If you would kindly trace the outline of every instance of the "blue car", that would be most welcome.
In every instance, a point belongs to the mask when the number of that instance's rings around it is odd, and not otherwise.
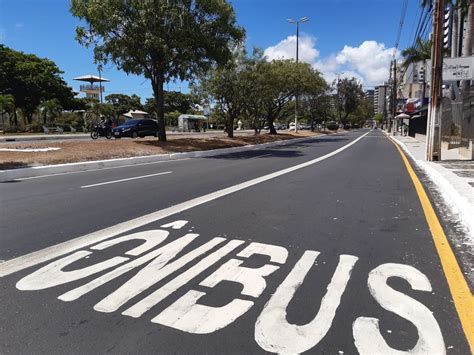
[[[158,125],[157,121],[153,119],[146,118],[144,119],[131,119],[127,121],[121,125],[113,129],[113,134],[115,138],[129,137],[134,138],[140,137],[151,136],[158,137]]]

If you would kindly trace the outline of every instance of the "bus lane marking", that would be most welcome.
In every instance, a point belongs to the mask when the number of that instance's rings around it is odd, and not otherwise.
[[[17,283],[18,290],[40,290],[74,282],[102,271],[107,272],[92,280],[59,296],[59,300],[71,302],[133,269],[142,267],[137,273],[94,306],[94,310],[101,312],[114,312],[172,273],[180,271],[176,276],[147,296],[126,307],[122,315],[138,318],[183,287],[192,288],[152,318],[151,322],[192,334],[212,334],[234,323],[254,306],[254,301],[260,297],[268,286],[266,278],[288,262],[288,250],[281,246],[215,237],[177,258],[178,253],[192,242],[198,240],[199,234],[190,233],[168,242],[170,231],[159,229],[138,232],[110,239],[47,264],[20,279]],[[331,327],[355,265],[360,258],[350,255],[340,255],[338,264],[321,300],[309,303],[319,311],[308,324],[298,325],[288,323],[286,310],[308,273],[317,268],[316,260],[320,252],[307,249],[294,265],[264,306],[256,320],[254,336],[257,344],[264,350],[275,353],[299,353],[315,348],[326,335]],[[374,300],[385,310],[407,320],[415,326],[419,339],[409,353],[445,353],[444,339],[435,317],[425,305],[407,295],[393,289],[387,283],[388,278],[396,277],[406,280],[414,291],[431,293],[432,289],[428,278],[414,267],[402,264],[389,263],[378,266],[368,273],[367,286]],[[355,346],[361,354],[401,352],[387,344],[378,327],[379,320],[361,315],[353,321],[352,329]],[[115,256],[77,270],[61,270],[74,262],[117,245],[138,239],[142,244],[124,252],[127,257]],[[222,281],[243,285],[240,293],[243,297],[235,296],[223,306],[215,307],[200,303],[199,300],[208,294]],[[241,264],[255,254],[270,257],[269,261],[258,267],[247,268]],[[193,280],[216,264],[218,268],[198,284],[201,290],[193,290]],[[176,221],[164,225],[172,230],[177,226],[184,226],[188,221]],[[221,260],[245,244],[244,248],[219,266]],[[197,263],[189,267],[189,263],[201,258]]]

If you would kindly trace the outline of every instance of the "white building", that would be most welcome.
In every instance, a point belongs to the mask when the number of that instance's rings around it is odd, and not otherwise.
[[[375,114],[382,113],[384,113],[386,102],[386,98],[388,89],[388,85],[384,84],[383,85],[375,86],[374,91],[374,110]]]

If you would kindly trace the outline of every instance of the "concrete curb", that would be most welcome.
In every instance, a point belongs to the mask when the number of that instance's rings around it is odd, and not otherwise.
[[[244,146],[210,150],[156,155],[148,156],[143,156],[105,160],[71,163],[43,166],[23,168],[4,170],[0,170],[0,182],[12,181],[16,179],[42,176],[73,172],[95,170],[103,168],[127,166],[134,165],[187,158],[209,157],[214,156],[272,147],[317,139],[327,135],[320,135],[322,136],[298,138],[254,145],[248,145]]]
[[[465,234],[469,239],[472,244],[474,241],[474,223],[471,221],[474,214],[474,208],[463,195],[456,186],[456,182],[448,179],[442,171],[447,169],[439,167],[432,163],[424,160],[416,159],[405,144],[394,137],[390,136],[391,139],[402,148],[402,149],[424,173],[427,177],[436,187],[446,206],[451,210],[451,214],[457,217],[458,221],[463,225]]]
[[[0,136],[0,143],[22,142],[41,141],[47,141],[64,140],[62,141],[81,139],[90,139],[90,133],[78,133],[72,134],[67,133],[63,134],[52,134],[48,135],[44,134],[36,135],[32,135]],[[209,131],[209,130],[205,132],[188,132],[168,131],[166,132],[168,136],[182,136],[199,134],[200,135],[214,135],[220,133],[225,134],[221,131]],[[235,131],[234,134],[253,132],[253,130],[242,130],[240,131]]]
[[[17,142],[42,141],[55,140],[70,140],[90,138],[90,134],[54,134],[52,135],[24,136],[4,136],[0,137],[0,143]]]

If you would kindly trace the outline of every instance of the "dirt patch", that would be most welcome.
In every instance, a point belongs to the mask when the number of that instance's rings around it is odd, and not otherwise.
[[[296,138],[321,135],[323,133],[315,133],[307,131],[297,132],[291,132],[274,135],[267,134],[253,135],[239,135],[233,138],[226,137],[221,134],[214,136],[195,135],[186,137],[174,136],[169,137],[167,142],[160,142],[156,138],[142,139],[130,139],[87,141],[64,141],[56,142],[52,140],[38,143],[19,143],[15,144],[7,143],[0,144],[0,147],[18,149],[55,147],[61,150],[42,152],[26,152],[0,151],[0,169],[10,169],[26,167],[86,161],[101,160],[182,152],[198,151],[265,143]]]

